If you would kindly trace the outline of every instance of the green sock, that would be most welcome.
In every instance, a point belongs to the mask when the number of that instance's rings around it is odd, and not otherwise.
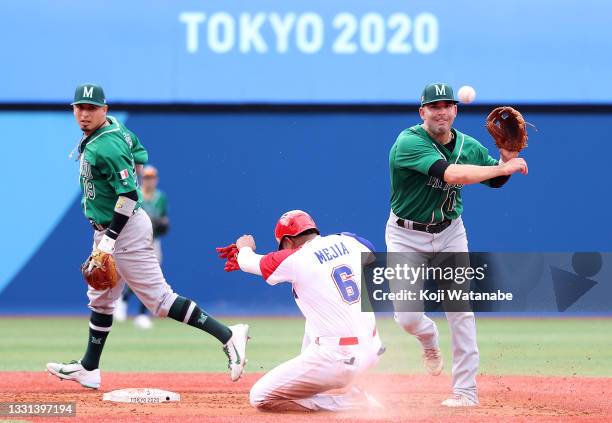
[[[111,329],[112,325],[113,316],[99,313],[92,311],[89,326],[89,339],[86,352],[84,356],[81,360],[81,363],[86,370],[90,371],[98,368],[100,359],[106,339]]]
[[[226,344],[232,336],[231,330],[225,325],[215,319],[204,311],[194,302],[184,297],[179,296],[172,305],[168,314],[170,318],[197,328],[210,334],[219,340],[222,344]]]

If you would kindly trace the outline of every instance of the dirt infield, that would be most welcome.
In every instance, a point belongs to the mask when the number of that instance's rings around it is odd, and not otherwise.
[[[468,409],[446,409],[438,405],[448,393],[451,379],[447,376],[433,377],[422,375],[392,375],[376,374],[368,376],[366,388],[375,395],[384,406],[384,411],[370,411],[358,413],[309,413],[273,414],[259,412],[249,406],[248,399],[249,388],[262,374],[249,374],[237,383],[230,382],[227,374],[194,373],[104,373],[102,390],[94,391],[83,388],[73,382],[61,381],[45,373],[1,372],[0,377],[0,402],[77,402],[77,417],[45,419],[56,422],[94,421],[99,422],[116,421],[205,422],[244,422],[273,423],[291,420],[291,423],[335,421],[347,422],[386,421],[436,422],[441,421],[505,422],[510,421],[574,421],[587,422],[612,421],[612,378],[482,376],[478,377],[481,407]],[[102,392],[131,387],[154,387],[181,393],[181,402],[151,405],[116,404],[102,401]],[[44,421],[40,418],[24,418],[30,421]]]

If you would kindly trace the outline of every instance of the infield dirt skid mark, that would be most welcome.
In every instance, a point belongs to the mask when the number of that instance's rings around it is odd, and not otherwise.
[[[445,409],[438,404],[449,394],[450,378],[447,374],[437,377],[421,375],[371,374],[361,384],[383,404],[384,409],[351,413],[288,413],[278,414],[258,412],[248,404],[248,390],[262,374],[249,374],[237,383],[232,383],[226,373],[104,373],[102,389],[98,391],[86,389],[73,382],[59,380],[42,372],[4,372],[0,374],[0,402],[76,402],[77,418],[38,418],[26,417],[21,420],[60,422],[92,421],[101,422],[109,421],[210,422],[245,422],[272,423],[289,421],[293,423],[338,421],[343,422],[393,421],[430,422],[445,421],[478,422],[535,421],[540,422],[578,421],[583,422],[612,421],[612,378],[482,376],[478,377],[481,407],[465,409]],[[181,393],[181,403],[139,405],[102,402],[102,393],[129,387],[155,387]]]

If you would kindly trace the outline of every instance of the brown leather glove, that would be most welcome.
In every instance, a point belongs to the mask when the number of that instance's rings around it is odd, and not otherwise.
[[[486,120],[486,128],[494,140],[498,148],[514,152],[520,151],[527,146],[527,141],[528,137],[526,127],[526,123],[520,112],[510,106],[496,107],[488,116]]]
[[[106,253],[96,249],[81,266],[81,272],[86,282],[93,288],[99,290],[104,290],[113,288],[117,285],[119,278],[116,268],[115,261],[112,254]]]

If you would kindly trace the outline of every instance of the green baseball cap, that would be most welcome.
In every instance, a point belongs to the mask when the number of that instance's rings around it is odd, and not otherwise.
[[[437,82],[439,83],[433,83],[426,85],[422,92],[421,99],[421,106],[431,103],[439,101],[451,101],[455,103],[459,103],[454,98],[453,90],[451,86],[445,83]]]
[[[76,88],[74,96],[74,100],[70,105],[81,104],[92,104],[98,106],[106,106],[106,101],[104,92],[101,86],[93,83],[85,83],[80,85]]]

